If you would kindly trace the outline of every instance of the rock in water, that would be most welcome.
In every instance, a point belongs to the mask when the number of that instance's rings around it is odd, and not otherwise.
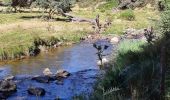
[[[105,64],[109,62],[110,61],[106,58],[103,58],[102,61],[103,64]],[[99,65],[102,65],[100,60],[99,62],[98,60],[97,65],[101,66]]]
[[[11,80],[4,80],[0,81],[0,100],[4,100],[9,97],[12,93],[16,92],[17,88],[16,84]]]
[[[53,74],[50,70],[49,68],[45,68],[43,72],[43,73],[45,76],[49,76]]]
[[[46,92],[43,88],[37,87],[31,87],[29,88],[28,88],[27,92],[31,95],[40,96],[44,96]]]
[[[71,75],[70,74],[70,73],[64,70],[59,70],[56,72],[56,76],[59,77],[65,78]]]
[[[5,80],[4,80],[0,82],[0,92],[12,92],[16,91],[17,87],[15,83],[14,82],[10,80],[11,81]]]
[[[12,76],[8,76],[3,79],[5,80],[12,80],[16,77]]]
[[[31,79],[41,83],[49,83],[50,79],[50,77],[46,76],[38,76],[34,77]]]

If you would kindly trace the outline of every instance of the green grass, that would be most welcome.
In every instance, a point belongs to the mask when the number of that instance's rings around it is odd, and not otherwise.
[[[99,5],[100,6],[96,9],[98,9],[102,12],[104,12],[108,10],[112,10],[113,8],[118,6],[118,4],[117,0],[108,0],[105,4]]]
[[[36,49],[37,49],[37,45],[35,45],[35,40],[40,39],[38,40],[44,43],[42,45],[49,46],[53,46],[50,44],[55,44],[60,41],[63,42],[77,42],[81,39],[80,38],[84,36],[88,33],[90,33],[90,29],[89,24],[85,23],[78,23],[58,22],[49,22],[38,20],[30,20],[32,21],[28,21],[18,22],[10,24],[8,23],[10,26],[2,24],[0,28],[1,29],[0,36],[0,48],[1,46],[0,53],[0,59],[9,59],[18,58],[22,56],[29,55],[29,50],[33,48]],[[37,43],[41,45],[41,42]]]
[[[135,20],[135,15],[133,11],[134,10],[129,9],[127,10],[126,10],[120,13],[119,18],[131,21]]]
[[[12,23],[17,22],[26,21],[24,20],[31,20],[31,18],[29,19],[29,17],[30,17],[34,16],[32,17],[36,16],[40,16],[43,14],[37,13],[10,13],[8,14],[0,14],[0,19],[1,17],[0,22],[0,24]],[[28,17],[28,19],[24,19],[23,17]]]
[[[34,39],[35,37],[39,37],[45,41],[46,41],[51,37],[55,37],[60,39],[60,40],[64,39],[66,41],[79,41],[79,38],[83,36],[87,33],[91,33],[92,31],[92,26],[87,23],[72,23],[55,21],[51,22],[48,22],[41,19],[36,18],[37,17],[42,16],[42,13],[11,13],[7,14],[0,14],[1,19],[0,20],[0,25],[1,23],[0,30],[0,46],[2,47],[0,52],[1,55],[5,55],[9,54],[10,55],[16,52],[18,53],[16,54],[20,54],[22,53],[16,51],[24,51],[23,54],[27,54],[29,48],[33,46],[34,44]],[[99,8],[94,11],[90,10],[90,11],[85,8],[74,8],[72,14],[79,17],[86,18],[94,19],[98,13],[100,16],[100,23],[104,23],[107,18],[111,19],[112,21],[112,25],[102,34],[123,34],[123,31],[128,28],[137,28],[135,29],[145,28],[149,26],[150,24],[150,20],[149,22],[148,17],[152,17],[154,19],[159,19],[157,12],[154,10],[144,9],[138,10],[134,10],[133,13],[135,16],[135,20],[131,21],[129,21],[121,17],[118,17],[123,13],[128,11],[122,11],[115,13],[109,10],[104,11],[106,12],[101,12],[100,7],[102,6],[105,8],[109,8],[111,7],[109,6],[117,4],[114,0],[112,1],[107,2],[112,4],[111,5],[107,5],[107,3],[103,5],[99,6]],[[56,14],[55,18],[59,17],[62,18]],[[129,11],[127,15],[129,16]],[[27,18],[22,18],[24,17],[29,17]],[[31,17],[35,17],[35,18],[31,18]],[[37,12],[37,9],[33,9],[36,10]],[[50,29],[50,31],[47,30]]]
[[[141,9],[139,10],[133,10],[133,13],[130,11],[132,10],[119,11],[121,12],[113,13],[105,12],[105,16],[106,14],[111,20],[112,18],[112,25],[103,33],[106,34],[122,34],[125,29],[130,28],[138,29],[147,28],[148,26],[152,26],[154,25],[154,21],[151,20],[159,20],[159,12],[158,12],[154,10],[145,9]],[[135,19],[129,21],[129,15],[131,19],[131,16],[135,17]],[[131,15],[125,13],[130,12],[132,13]]]

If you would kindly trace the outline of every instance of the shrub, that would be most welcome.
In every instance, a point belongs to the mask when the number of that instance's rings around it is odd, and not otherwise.
[[[120,13],[119,18],[131,21],[135,20],[135,15],[133,11],[134,10],[129,9],[127,10],[126,10]]]

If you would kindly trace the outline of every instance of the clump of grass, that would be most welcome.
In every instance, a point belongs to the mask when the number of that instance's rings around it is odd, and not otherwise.
[[[106,0],[106,3],[103,4],[98,7],[98,8],[101,12],[105,12],[107,10],[111,10],[115,7],[118,6],[118,2],[115,0]]]
[[[119,18],[131,21],[134,21],[135,19],[135,15],[133,11],[134,10],[129,9],[127,10],[126,10],[120,13]]]

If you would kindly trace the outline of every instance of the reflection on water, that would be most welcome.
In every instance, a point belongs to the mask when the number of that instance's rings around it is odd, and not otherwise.
[[[96,51],[93,47],[92,44],[82,44],[84,43],[76,45],[63,47],[59,47],[56,49],[52,49],[47,53],[43,52],[38,55],[38,56],[30,58],[31,59],[25,59],[21,61],[16,61],[5,63],[7,64],[3,63],[0,64],[0,68],[12,72],[8,72],[8,74],[11,73],[12,75],[25,74],[34,74],[32,75],[42,74],[43,69],[48,67],[49,68],[55,73],[58,69],[64,69],[70,72],[76,72],[81,70],[90,69],[98,69],[96,62],[97,58],[96,57]],[[1,72],[0,74],[1,76]]]
[[[9,62],[5,64],[3,63],[2,62],[0,66],[2,70],[3,69],[12,69],[10,70],[12,75],[23,74],[35,74],[33,75],[41,74],[43,70],[43,69],[48,67],[49,68],[53,71],[57,71],[55,70],[59,69],[63,67],[61,66],[64,60],[63,54],[64,55],[66,49],[70,49],[72,47],[59,47],[56,49],[52,49],[47,53],[43,52],[38,55],[38,56],[30,58],[31,59],[26,59],[18,61]]]

